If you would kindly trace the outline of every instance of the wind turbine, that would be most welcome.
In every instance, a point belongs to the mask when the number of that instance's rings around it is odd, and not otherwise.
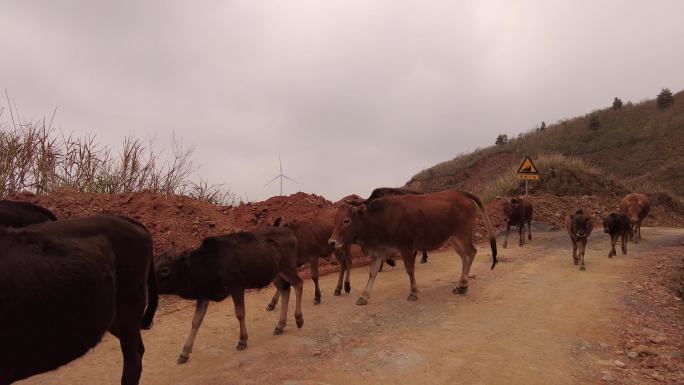
[[[287,176],[283,174],[282,163],[280,155],[279,156],[279,169],[280,171],[278,175],[277,175],[267,183],[264,187],[268,186],[270,184],[275,181],[275,180],[280,179],[280,196],[284,195],[283,194],[283,179],[286,179],[292,182],[297,183],[299,183],[298,182]]]

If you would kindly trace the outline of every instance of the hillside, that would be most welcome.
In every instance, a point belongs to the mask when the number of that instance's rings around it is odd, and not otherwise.
[[[627,103],[619,110],[608,108],[594,111],[586,115],[548,125],[545,130],[525,133],[503,145],[496,145],[457,157],[424,170],[412,177],[406,186],[423,191],[435,191],[451,188],[458,188],[483,192],[497,177],[504,176],[527,155],[537,158],[545,154],[560,154],[583,161],[590,167],[599,169],[606,179],[621,186],[613,192],[621,194],[623,189],[652,192],[665,190],[680,197],[684,195],[684,98],[684,91],[675,94],[675,104],[666,110],[658,109],[654,99],[635,104]],[[599,127],[591,129],[588,124],[593,116],[598,119]],[[549,175],[542,165],[538,164],[544,177]],[[562,195],[563,191],[550,191]],[[596,180],[605,178],[589,178]]]

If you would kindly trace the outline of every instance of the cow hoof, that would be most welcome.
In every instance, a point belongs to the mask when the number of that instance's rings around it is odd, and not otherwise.
[[[273,333],[274,335],[278,335],[282,334],[284,330],[284,326],[276,326]]]
[[[153,324],[150,320],[149,324],[143,323],[142,327],[141,328],[141,329],[146,330],[150,330],[152,328]]]
[[[189,359],[189,356],[188,356],[181,354],[178,359],[177,362],[177,364],[182,364],[186,363]]]
[[[368,300],[364,298],[360,297],[357,301],[356,304],[359,305],[366,305],[368,304]]]
[[[392,259],[387,259],[386,262],[389,266],[394,267],[396,266],[396,262]]]
[[[458,294],[466,294],[468,287],[458,287],[454,289],[453,288],[453,293]]]
[[[421,259],[420,264],[424,264],[428,262],[427,261],[426,259]]]
[[[418,299],[416,294],[412,293],[407,297],[408,302],[409,301],[417,301],[417,299]]]
[[[296,324],[298,328],[302,328],[304,324],[304,320],[303,317],[296,317]]]
[[[579,261],[575,260],[573,262],[575,263],[573,264],[577,266],[578,264],[579,266]]]
[[[505,242],[502,246],[503,249],[506,249],[507,248],[507,244]]]
[[[340,296],[341,294],[341,289],[335,289],[334,294],[334,296]]]
[[[245,350],[247,346],[247,342],[245,341],[239,341],[236,347],[236,350],[241,351],[241,350]]]
[[[351,289],[351,286],[349,282],[345,282],[344,287],[344,289],[346,293],[350,293]]]
[[[585,266],[580,266],[580,271],[585,271],[585,269],[586,271]]]
[[[314,301],[314,305],[319,305],[321,303],[321,299],[319,298],[315,298]]]
[[[266,311],[273,311],[275,309],[275,305],[271,304],[269,304],[268,306],[267,304]]]

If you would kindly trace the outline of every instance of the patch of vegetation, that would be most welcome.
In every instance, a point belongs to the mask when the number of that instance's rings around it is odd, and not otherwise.
[[[223,185],[213,185],[202,180],[195,182],[190,178],[196,169],[192,161],[193,148],[185,146],[174,137],[171,159],[163,162],[160,153],[154,151],[151,144],[146,145],[139,139],[131,136],[125,137],[121,149],[116,152],[108,146],[98,143],[93,135],[80,138],[58,132],[43,122],[36,123],[19,122],[19,127],[0,124],[0,197],[26,191],[44,195],[58,188],[67,188],[86,193],[120,194],[146,190],[165,194],[184,195],[216,204],[229,205],[237,203],[238,197]]]

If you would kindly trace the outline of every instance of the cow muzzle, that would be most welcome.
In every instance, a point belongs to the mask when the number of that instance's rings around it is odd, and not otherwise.
[[[333,247],[334,248],[338,248],[338,244],[339,244],[337,241],[331,238],[328,241],[329,246]]]
[[[579,238],[585,238],[587,237],[585,232],[577,232],[576,235]]]

